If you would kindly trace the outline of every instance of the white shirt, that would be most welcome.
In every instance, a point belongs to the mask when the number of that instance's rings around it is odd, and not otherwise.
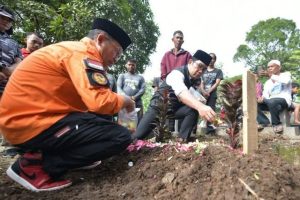
[[[267,80],[264,86],[263,95],[263,97],[267,99],[276,98],[284,98],[289,106],[290,106],[292,101],[291,94],[291,88],[292,90],[291,83],[292,83],[291,76],[290,72],[283,72],[285,73],[281,73],[278,75],[272,75],[269,80]]]
[[[167,75],[166,79],[166,83],[170,86],[171,86],[174,91],[175,95],[177,96],[182,92],[185,90],[189,90],[188,89],[184,82],[184,77],[183,73],[178,70],[173,70]]]

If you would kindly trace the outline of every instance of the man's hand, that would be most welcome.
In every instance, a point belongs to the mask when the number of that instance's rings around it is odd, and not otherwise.
[[[264,70],[260,70],[259,72],[258,70],[258,76],[260,77],[264,76],[268,77],[269,76],[268,71]]]
[[[211,107],[207,106],[199,101],[193,96],[189,90],[183,90],[178,96],[178,97],[182,103],[198,111],[199,114],[202,118],[208,120],[206,121],[211,121],[211,122],[215,120],[216,113],[213,111]]]
[[[135,103],[131,98],[131,97],[124,95],[123,94],[124,100],[123,108],[125,108],[127,112],[131,112],[134,111],[135,107]]]
[[[205,96],[203,97],[209,97],[210,93],[206,91],[204,91],[201,93]]]
[[[2,71],[7,77],[10,77],[13,72],[22,60],[19,58],[15,58],[15,63],[11,65],[8,67],[3,68]]]
[[[216,113],[215,113],[211,107],[204,105],[199,109],[198,110],[199,114],[202,118],[206,119],[206,120],[211,122],[215,120]]]
[[[264,97],[258,97],[257,100],[258,103],[263,103],[264,99]]]

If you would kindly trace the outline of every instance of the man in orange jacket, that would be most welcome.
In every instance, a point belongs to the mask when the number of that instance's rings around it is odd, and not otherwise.
[[[134,109],[134,103],[129,97],[116,94],[110,90],[105,70],[117,61],[123,52],[131,43],[129,36],[117,25],[107,20],[98,18],[94,20],[93,27],[88,36],[77,42],[63,42],[47,46],[36,51],[19,65],[8,83],[0,104],[0,130],[8,141],[26,152],[7,170],[8,176],[26,188],[33,191],[47,191],[59,189],[69,186],[71,181],[57,179],[71,169],[78,168],[89,168],[97,166],[103,160],[124,150],[132,141],[130,132],[125,128],[102,117],[106,115],[112,115],[124,107],[129,112]]]

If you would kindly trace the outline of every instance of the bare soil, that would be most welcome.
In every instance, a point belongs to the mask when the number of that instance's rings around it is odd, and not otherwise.
[[[281,136],[265,135],[260,137],[259,149],[254,155],[242,155],[239,150],[232,150],[226,145],[222,145],[222,140],[217,137],[217,142],[213,142],[204,149],[202,153],[196,153],[194,149],[187,151],[180,151],[174,146],[167,145],[163,147],[149,148],[143,148],[138,151],[127,152],[104,161],[100,166],[92,170],[86,171],[75,171],[67,173],[66,178],[70,178],[73,182],[72,186],[65,189],[53,192],[46,192],[36,193],[28,191],[12,181],[7,177],[5,172],[10,163],[15,160],[1,157],[0,172],[0,199],[41,199],[45,200],[64,199],[105,199],[109,200],[124,199],[145,200],[149,199],[174,200],[184,199],[188,200],[201,199],[208,199],[219,200],[228,199],[232,200],[237,199],[300,199],[300,167],[286,162],[274,150],[274,146],[278,144],[299,145],[299,143],[292,144]]]

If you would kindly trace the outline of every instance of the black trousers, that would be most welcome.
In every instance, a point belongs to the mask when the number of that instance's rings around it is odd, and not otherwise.
[[[216,109],[216,104],[217,96],[213,95],[210,95],[207,99],[206,105],[210,106],[215,112]],[[215,128],[211,127],[211,122],[207,121],[207,133],[211,131],[214,131],[214,129]]]
[[[271,116],[272,125],[277,125],[281,124],[279,115],[283,110],[288,108],[288,106],[286,100],[283,98],[274,98],[270,99],[265,99],[263,103],[259,103],[257,107],[257,113],[258,111],[257,120],[259,124],[263,124],[265,125],[270,124],[270,122],[263,112],[264,111],[269,111]]]
[[[189,138],[193,129],[193,128],[197,123],[198,116],[198,112],[195,110],[189,107],[184,105],[175,110],[174,111],[174,115],[176,119],[182,119],[181,127],[180,128],[179,132],[179,136],[184,139],[185,139]],[[147,111],[144,115],[139,124],[134,135],[133,136],[134,139],[143,139],[148,136],[155,127],[156,125],[156,117],[158,114],[158,110],[157,110],[151,106],[150,105]]]
[[[175,130],[175,119],[170,119],[167,121],[169,121],[168,125],[169,131],[174,132]],[[178,119],[178,128],[179,130],[182,122],[182,119]]]
[[[34,138],[18,146],[27,151],[38,151],[42,152],[43,158],[43,169],[53,177],[58,177],[64,174],[70,169],[76,168],[88,165],[100,160],[103,160],[119,153],[126,149],[128,145],[132,142],[131,137],[131,133],[125,128],[113,122],[92,113],[72,113],[60,120],[52,126]]]
[[[140,108],[140,110],[137,114],[138,119],[137,124],[139,124],[139,122],[140,122],[142,118],[144,113],[143,112],[143,105],[136,105],[136,108]]]

